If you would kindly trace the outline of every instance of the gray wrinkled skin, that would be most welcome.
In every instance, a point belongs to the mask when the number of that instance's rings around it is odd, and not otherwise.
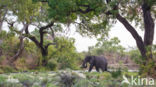
[[[83,62],[82,67],[83,68],[87,68],[87,63],[89,63],[90,64],[88,72],[89,71],[90,73],[95,65],[95,67],[96,71],[99,72],[100,68],[103,72],[106,71],[107,71],[107,62],[106,58],[97,56],[86,56]]]

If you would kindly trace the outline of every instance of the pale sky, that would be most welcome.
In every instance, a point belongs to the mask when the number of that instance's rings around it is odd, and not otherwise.
[[[117,37],[118,37],[121,42],[120,43],[123,47],[127,48],[131,47],[135,47],[136,46],[136,42],[135,41],[131,35],[125,28],[121,23],[117,22],[111,29],[110,33],[109,31],[110,38]],[[98,41],[94,38],[84,37],[83,38],[80,34],[72,32],[70,35],[70,36],[75,38],[76,42],[75,43],[76,48],[78,52],[87,51],[88,51],[88,47],[90,46],[94,46],[97,42]],[[137,30],[139,34],[139,35],[143,37],[144,33],[139,29],[137,29]],[[155,27],[155,31],[154,42],[152,43],[156,44],[156,29]],[[70,28],[75,29],[75,26],[73,25],[70,26],[72,27]]]
[[[120,43],[123,47],[127,48],[136,46],[135,40],[133,38],[129,32],[127,32],[127,31],[123,25],[121,23],[117,22],[111,29],[110,33],[109,31],[110,38],[117,37],[118,37],[121,42]],[[86,37],[81,36],[79,33],[75,32],[76,29],[74,25],[71,25],[70,28],[71,31],[70,32],[68,35],[70,37],[76,38],[75,39],[75,46],[77,51],[80,52],[84,51],[88,51],[88,47],[90,46],[94,46],[97,42],[96,38],[92,38]],[[137,30],[140,36],[141,34],[142,38],[144,33],[139,29],[137,29]],[[155,31],[154,42],[152,43],[156,44],[156,29],[155,27]],[[4,23],[3,28],[6,29],[7,29],[7,25],[8,24]],[[35,27],[31,27],[31,31],[33,28]],[[21,28],[23,27],[21,26],[20,26]]]

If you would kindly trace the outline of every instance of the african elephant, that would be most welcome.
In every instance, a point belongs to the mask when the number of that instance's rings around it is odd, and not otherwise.
[[[83,62],[82,67],[83,68],[87,68],[87,64],[89,61],[90,66],[88,71],[91,72],[92,68],[95,66],[97,72],[99,72],[99,68],[100,69],[104,72],[105,71],[107,71],[107,62],[106,58],[97,56],[86,56]]]

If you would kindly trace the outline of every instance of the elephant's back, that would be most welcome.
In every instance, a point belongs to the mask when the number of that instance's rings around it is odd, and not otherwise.
[[[104,57],[96,57],[96,62],[98,63],[102,63],[103,65],[103,63],[107,64],[107,59]]]
[[[98,57],[97,56],[97,60],[103,61],[107,61],[108,60],[104,57],[100,57],[102,56]]]

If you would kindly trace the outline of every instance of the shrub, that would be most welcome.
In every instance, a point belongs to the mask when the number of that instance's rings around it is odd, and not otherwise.
[[[122,72],[121,74],[121,69],[120,68],[116,71],[111,72],[111,74],[113,78],[117,78],[117,77],[121,76]]]
[[[1,87],[2,84],[6,81],[7,77],[3,75],[0,75],[0,87]]]
[[[6,56],[2,55],[1,57],[0,55],[0,65],[2,63],[5,58],[6,60]]]
[[[51,70],[56,70],[57,68],[57,64],[59,64],[55,61],[57,60],[51,59],[48,61],[47,67]]]
[[[4,72],[1,68],[0,70],[0,74],[4,73]]]
[[[21,71],[23,71],[27,70],[27,65],[25,59],[26,58],[19,58],[15,63],[17,69]]]
[[[1,71],[5,73],[15,72],[16,71],[13,67],[9,66],[0,66],[0,70],[1,68],[0,72]]]
[[[90,82],[90,81],[86,79],[82,79],[82,80],[77,81],[75,85],[73,86],[76,87],[93,87],[93,86]]]
[[[59,63],[59,69],[64,69],[68,68],[73,69],[78,69],[78,63],[79,59],[78,61],[79,56],[75,49],[74,44],[74,40],[70,38],[71,39],[63,37],[59,37],[58,39],[57,37],[55,43],[56,41],[57,45],[56,47],[52,46],[51,45],[48,49],[49,53],[49,58],[56,58],[54,59],[58,62],[56,63]]]

